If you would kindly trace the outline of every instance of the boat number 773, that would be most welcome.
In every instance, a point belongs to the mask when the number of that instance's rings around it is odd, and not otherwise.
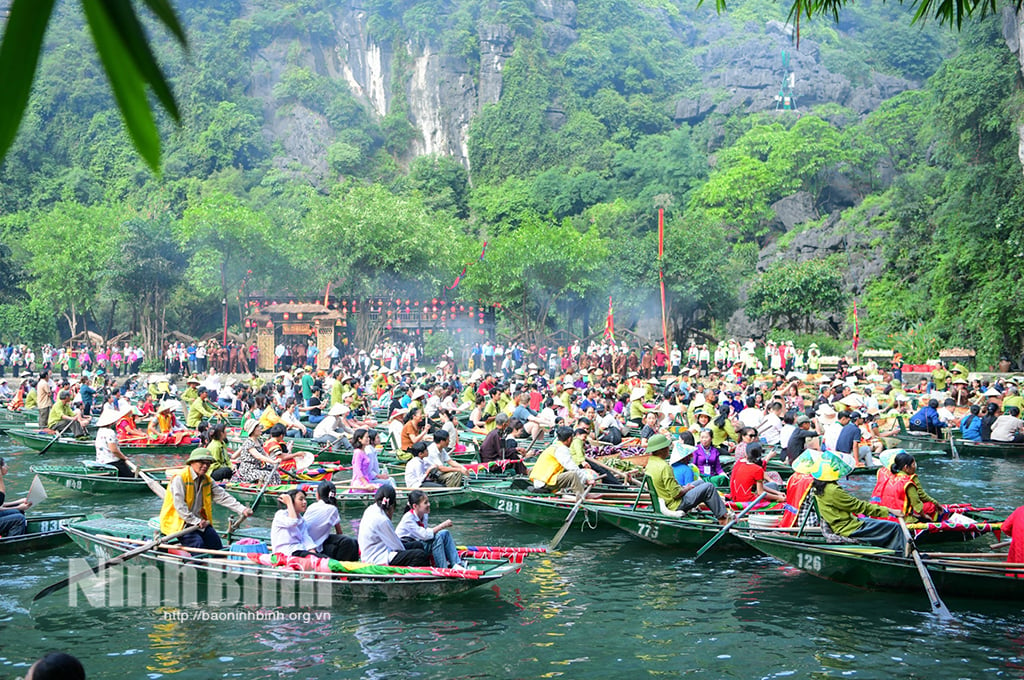
[[[658,526],[651,523],[639,522],[637,526],[637,532],[638,536],[654,539],[658,537],[659,530]]]
[[[520,513],[520,504],[519,502],[502,499],[497,499],[497,510],[510,513]]]
[[[822,565],[822,559],[820,555],[815,554],[799,553],[797,556],[797,567],[804,570],[816,572],[820,572]]]

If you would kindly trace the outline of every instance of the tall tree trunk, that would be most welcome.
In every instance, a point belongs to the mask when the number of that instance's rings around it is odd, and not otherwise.
[[[112,302],[105,333],[104,335],[105,341],[111,337],[115,310],[116,309],[117,299],[115,298]]]

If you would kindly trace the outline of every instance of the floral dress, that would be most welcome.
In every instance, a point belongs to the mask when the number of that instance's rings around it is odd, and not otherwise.
[[[270,474],[274,466],[256,458],[253,453],[263,453],[262,447],[257,440],[247,437],[243,441],[238,449],[239,459],[238,467],[233,477],[236,481],[262,484],[267,481],[268,475],[270,475],[269,485],[276,485],[281,483],[281,477],[276,471]]]

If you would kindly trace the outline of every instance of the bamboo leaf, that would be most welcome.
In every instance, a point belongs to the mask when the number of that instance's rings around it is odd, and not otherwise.
[[[121,42],[130,55],[136,68],[146,82],[150,85],[165,109],[176,121],[180,121],[180,116],[175,99],[152,53],[144,30],[135,12],[130,0],[99,0],[110,18]]]
[[[187,49],[188,45],[187,39],[183,29],[173,9],[168,0],[143,0],[145,4],[175,36],[183,47]]]
[[[29,98],[46,28],[56,0],[15,0],[12,6],[0,50],[0,81],[4,87],[4,103],[0,108],[0,160],[4,157],[14,140]]]
[[[120,36],[103,0],[83,0],[82,5],[99,54],[127,128],[137,150],[154,172],[159,172],[160,152],[160,138],[147,100],[143,78],[137,69],[129,51]]]

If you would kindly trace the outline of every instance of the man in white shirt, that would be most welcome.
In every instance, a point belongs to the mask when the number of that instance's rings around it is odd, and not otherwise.
[[[450,457],[447,451],[447,447],[449,443],[449,433],[444,430],[437,430],[433,436],[433,442],[427,446],[427,461],[433,467],[437,469],[439,481],[448,487],[461,487],[464,479],[468,472],[465,467]]]
[[[780,444],[782,430],[784,425],[781,416],[783,412],[783,405],[779,402],[772,402],[769,406],[768,411],[758,428],[758,435],[767,445],[774,446]]]
[[[996,418],[992,426],[991,435],[991,440],[996,442],[1019,443],[1024,442],[1024,422],[1019,418],[1020,410],[1015,406],[1008,406],[1004,414]]]
[[[428,487],[444,488],[444,485],[428,480],[428,476],[434,468],[428,460],[427,446],[425,442],[418,442],[412,445],[411,451],[413,456],[405,466],[405,486],[410,489],[416,489]]]

